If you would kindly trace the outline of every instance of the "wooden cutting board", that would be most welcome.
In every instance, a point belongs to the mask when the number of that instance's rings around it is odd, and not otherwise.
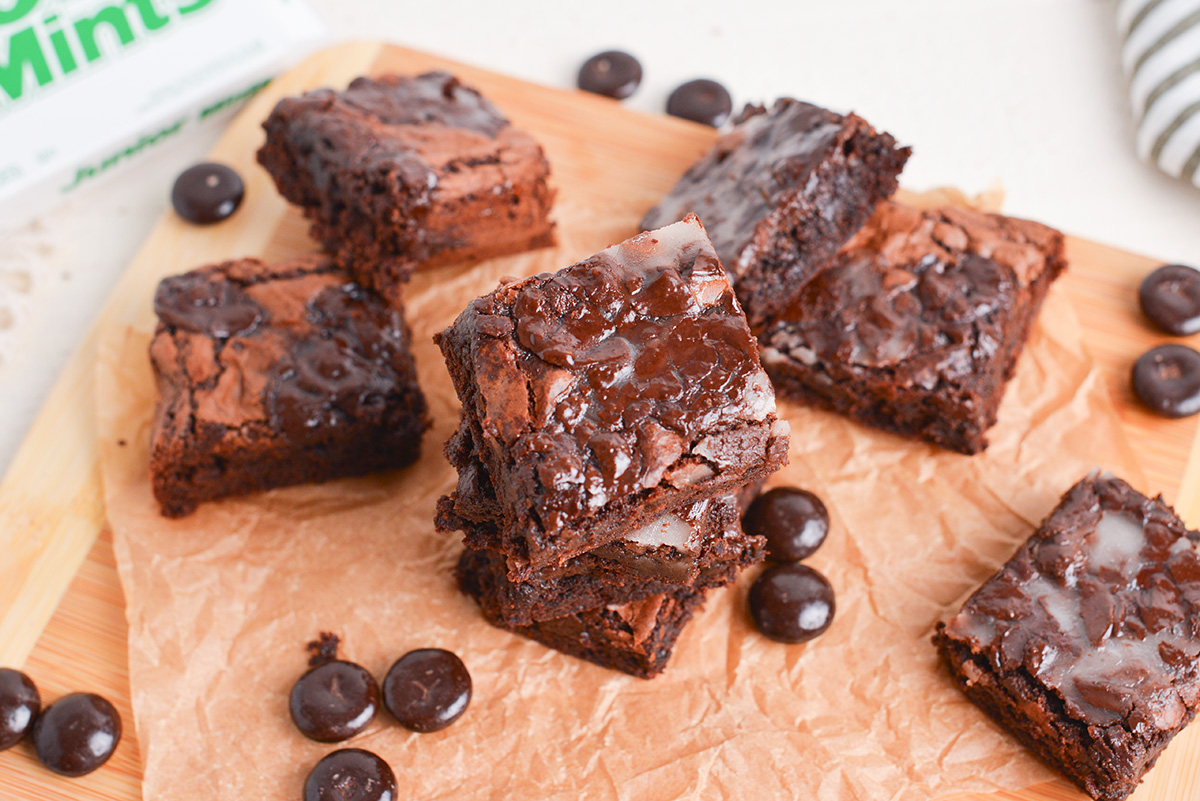
[[[72,690],[96,690],[114,701],[128,725],[133,719],[129,699],[123,600],[104,517],[96,454],[93,397],[94,338],[89,336],[68,364],[0,487],[0,666],[25,666],[49,700]],[[596,169],[596,161],[618,165],[603,176],[644,197],[647,207],[713,139],[713,130],[666,117],[637,114],[601,97],[540,87],[400,47],[356,42],[322,51],[274,83],[234,122],[211,156],[238,169],[248,181],[248,199],[235,224],[207,228],[203,236],[166,214],[105,305],[96,326],[132,317],[140,310],[130,305],[161,275],[229,256],[270,253],[273,240],[303,236],[304,222],[276,194],[266,175],[252,163],[262,136],[258,125],[278,98],[318,86],[342,86],[358,74],[391,71],[412,73],[445,67],[480,89],[516,122],[547,143],[557,176]],[[1196,418],[1168,422],[1137,407],[1127,385],[1132,361],[1148,348],[1168,340],[1145,325],[1136,306],[1136,287],[1143,276],[1160,262],[1074,238],[1069,241],[1070,270],[1061,284],[1072,299],[1145,474],[1145,490],[1163,493],[1193,526],[1200,524],[1200,444]],[[0,799],[19,801],[133,801],[142,797],[136,733],[129,731],[110,765],[82,780],[64,780],[40,768],[25,745],[0,754]],[[1140,801],[1182,801],[1200,794],[1200,726],[1194,726],[1174,743],[1134,798]],[[965,798],[1037,801],[1084,798],[1064,781],[1018,791]],[[636,148],[655,155],[661,170],[621,171],[610,148]],[[560,206],[556,214],[578,226],[602,219],[605,209]]]

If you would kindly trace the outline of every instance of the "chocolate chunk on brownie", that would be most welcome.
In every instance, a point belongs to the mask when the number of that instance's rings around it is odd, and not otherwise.
[[[503,564],[471,557],[469,552],[460,563],[458,574],[461,588],[479,602],[485,618],[493,625],[531,639],[569,655],[648,680],[662,672],[685,625],[703,606],[705,591],[679,587],[638,600],[611,603],[581,612],[525,625],[511,625],[504,618],[505,596],[501,588],[505,582]]]
[[[437,338],[496,497],[500,548],[512,564],[534,569],[555,565],[642,528],[665,513],[737,489],[774,471],[786,461],[788,423],[776,418],[773,389],[759,361],[756,345],[704,229],[694,218],[636,237],[561,271],[508,284],[475,301]]]
[[[1172,738],[1192,719],[1200,700],[1200,534],[1189,530],[1163,499],[1148,499],[1117,478],[1092,475],[1075,486],[1008,563],[974,593],[955,617],[938,627],[934,640],[956,683],[971,700],[1040,757],[1066,775],[1097,800],[1126,799]]]
[[[322,89],[280,101],[264,124],[268,139],[257,155],[286,199],[302,208],[312,223],[312,236],[362,283],[395,302],[413,269],[493,257],[554,244],[553,226],[548,217],[555,193],[548,185],[549,165],[539,144],[527,133],[514,127],[489,101],[445,72],[432,72],[421,75],[355,79],[344,92]]]
[[[403,314],[358,284],[326,258],[307,257],[272,265],[253,259],[231,261],[162,280],[153,301],[159,321],[149,352],[160,392],[151,435],[152,487],[164,515],[176,517],[191,513],[199,502],[271,488],[399,468],[416,461],[427,420]]]
[[[789,98],[780,98],[770,109],[755,105],[745,107],[733,130],[719,139],[712,149],[688,170],[668,195],[642,219],[642,230],[654,229],[695,212],[704,224],[723,264],[732,276],[737,295],[755,332],[790,300],[812,271],[826,262],[866,222],[879,202],[895,193],[898,176],[912,151],[898,146],[891,135],[877,131],[855,114],[843,115]]]
[[[958,208],[922,210],[887,201],[834,259],[809,279],[793,302],[760,335],[764,363],[778,391],[786,397],[845,414],[863,423],[971,455],[987,447],[986,431],[995,423],[1003,394],[1048,288],[1065,267],[1062,234],[1038,223]]]

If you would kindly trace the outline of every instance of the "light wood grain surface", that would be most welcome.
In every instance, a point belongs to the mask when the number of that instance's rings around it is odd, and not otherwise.
[[[131,722],[123,599],[104,522],[96,458],[92,380],[95,349],[90,335],[71,360],[0,487],[0,664],[26,667],[49,700],[72,690],[95,690],[115,701],[126,723]],[[611,131],[588,131],[571,157],[585,163],[593,151],[612,146],[631,113],[602,98],[530,87],[523,82],[402,48],[361,43],[338,46],[315,56],[271,86],[234,123],[211,156],[240,170],[248,183],[248,204],[231,220],[213,229],[192,228],[169,216],[162,221],[107,303],[98,324],[144,318],[143,289],[162,275],[190,267],[189,252],[211,252],[217,244],[228,256],[261,253],[270,258],[273,241],[294,238],[301,219],[278,198],[264,173],[253,165],[253,152],[262,138],[258,126],[277,98],[314,86],[341,85],[363,72],[414,72],[445,67],[481,89],[519,125],[569,127],[573,109],[584,103],[607,109]],[[1193,526],[1200,521],[1200,446],[1196,418],[1168,422],[1144,412],[1132,399],[1128,382],[1130,364],[1144,350],[1168,339],[1147,328],[1136,308],[1136,284],[1159,262],[1074,238],[1069,242],[1070,270],[1063,282],[1086,330],[1088,346],[1104,370],[1124,426],[1145,473],[1147,491],[1163,493]],[[24,744],[0,755],[0,799],[131,800],[141,798],[136,736],[130,726],[112,763],[90,776],[71,782],[41,770]],[[1179,736],[1134,798],[1138,801],[1183,801],[1200,791],[1200,726]],[[656,139],[644,145],[700,154],[713,137],[712,131],[668,118],[656,118],[655,124],[638,126]],[[1080,799],[1082,794],[1060,781],[1001,794],[961,796],[974,801]],[[633,192],[645,192],[647,207],[656,199],[638,184],[663,185],[675,167],[665,167],[663,176],[623,176]]]

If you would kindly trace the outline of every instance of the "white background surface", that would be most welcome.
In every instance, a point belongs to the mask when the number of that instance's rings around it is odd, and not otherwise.
[[[383,38],[550,85],[571,86],[581,60],[602,49],[624,48],[641,58],[646,78],[629,106],[658,113],[674,85],[696,76],[717,78],[733,92],[735,104],[787,94],[844,111],[856,110],[916,149],[901,182],[913,189],[951,183],[973,193],[1000,182],[1007,191],[1007,209],[1077,234],[1172,261],[1200,265],[1200,190],[1163,176],[1136,158],[1111,0],[824,0],[645,2],[615,0],[599,3],[437,0],[310,0],[331,26],[333,38]],[[28,225],[0,227],[0,473],[6,467],[59,371],[82,337],[112,284],[166,208],[173,176],[202,157],[220,132],[193,133]]]

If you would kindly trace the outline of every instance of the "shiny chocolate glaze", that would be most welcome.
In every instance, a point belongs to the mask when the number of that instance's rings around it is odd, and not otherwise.
[[[847,117],[817,106],[789,98],[780,98],[769,110],[762,105],[748,105],[737,119],[734,129],[720,138],[710,151],[691,167],[667,196],[641,220],[642,229],[658,228],[693,212],[700,217],[724,266],[737,278],[751,258],[757,225],[771,213],[787,203],[790,196],[805,189],[810,176],[823,161],[836,157],[835,149],[850,136],[859,118]]]
[[[1161,499],[1148,499],[1117,478],[1092,476],[1069,490],[1053,513],[1005,565],[972,596],[938,636],[962,644],[997,671],[1022,673],[1060,700],[1069,719],[1094,726],[1118,725],[1133,731],[1172,730],[1188,720],[1200,701],[1200,534],[1188,529]]]
[[[535,513],[546,531],[568,526],[609,503],[658,486],[684,487],[712,476],[716,469],[742,464],[764,450],[764,427],[782,436],[785,427],[774,421],[774,393],[757,359],[756,346],[722,268],[699,222],[694,218],[634,238],[563,270],[505,286],[474,302],[438,340],[449,359],[469,361],[474,370],[474,387],[457,378],[459,391],[480,421],[482,448],[508,460],[516,477],[539,488]],[[499,492],[505,492],[504,477],[492,476]]]

